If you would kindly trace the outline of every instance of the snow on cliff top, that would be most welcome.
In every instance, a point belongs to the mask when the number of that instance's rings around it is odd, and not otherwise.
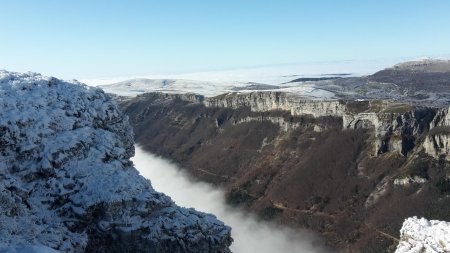
[[[177,252],[181,241],[185,248],[201,252],[219,250],[226,251],[230,243],[230,229],[213,216],[176,206],[169,197],[155,191],[148,180],[140,176],[129,159],[134,155],[133,136],[126,116],[119,111],[115,102],[100,89],[89,87],[75,81],[67,82],[33,73],[15,73],[0,70],[0,200],[0,245],[42,245],[65,252],[82,251],[87,247],[98,252],[114,246],[113,242],[122,243],[123,247],[150,247]],[[119,234],[123,240],[108,241],[108,235]],[[134,245],[127,245],[127,241],[133,241]]]
[[[414,60],[400,63],[393,66],[394,69],[401,69],[419,72],[450,72],[450,60],[442,58],[420,58]]]
[[[246,89],[247,87],[256,86],[249,83],[231,82],[233,83],[223,82],[213,82],[178,79],[154,79],[136,78],[108,85],[97,86],[106,92],[122,96],[133,97],[144,93],[153,92],[160,92],[178,94],[193,93],[209,97],[217,96],[229,92],[235,92],[238,88],[240,93],[253,92],[259,89]],[[321,89],[317,89],[313,84],[306,84],[290,83],[280,86],[276,86],[272,89],[262,89],[266,91],[279,91],[290,92],[307,97],[324,99],[334,97],[333,93]]]
[[[293,79],[306,78],[343,77],[367,75],[372,74],[389,66],[400,68],[426,69],[436,71],[443,71],[449,67],[448,61],[429,58],[421,58],[410,61],[400,59],[357,61],[316,62],[311,63],[278,65],[229,70],[179,74],[155,75],[147,75],[109,78],[87,79],[82,80],[90,85],[99,86],[107,92],[123,96],[135,96],[146,92],[183,93],[193,93],[211,97],[234,91],[247,92],[258,90],[266,90],[288,92],[314,99],[318,98],[329,99],[334,97],[334,93],[320,89],[310,82],[306,83],[290,83]],[[248,90],[244,89],[252,85],[262,87],[272,85],[274,89],[259,89],[254,87]]]
[[[348,61],[310,62],[291,64],[287,64],[215,71],[179,74],[153,75],[127,76],[120,77],[89,79],[83,79],[82,81],[93,86],[99,86],[107,92],[125,96],[134,96],[147,92],[158,91],[168,93],[194,93],[210,97],[233,91],[234,88],[238,88],[240,92],[247,92],[244,88],[252,84],[269,85],[280,86],[276,91],[290,92],[309,97],[316,98],[328,98],[334,94],[316,89],[314,85],[309,84],[289,83],[291,81],[303,77],[322,77],[339,76],[350,73],[354,76],[358,76],[367,74],[371,74],[387,66],[391,66],[398,62],[398,58],[394,60]]]
[[[396,253],[435,253],[450,252],[450,222],[433,220],[429,220],[422,218],[413,217],[405,220],[401,230],[401,239],[396,251]]]
[[[194,93],[209,96],[213,96],[218,95],[224,92],[229,91],[233,88],[233,85],[229,83],[201,81],[178,79],[155,79],[138,78],[134,79],[131,79],[108,85],[98,86],[107,92],[123,96],[129,96],[131,97],[148,92],[182,93]]]

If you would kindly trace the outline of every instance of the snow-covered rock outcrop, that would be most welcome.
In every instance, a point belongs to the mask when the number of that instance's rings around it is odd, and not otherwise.
[[[75,81],[67,82],[33,73],[22,74],[0,71],[0,245],[41,245],[65,252],[227,252],[231,243],[230,228],[211,215],[176,206],[169,197],[155,191],[148,180],[140,176],[130,160],[134,153],[132,132],[127,119],[118,109],[116,103],[100,89],[90,88]]]
[[[58,251],[48,247],[40,245],[0,245],[0,252],[3,253],[58,253]]]
[[[413,217],[405,220],[400,232],[401,234],[400,242],[395,253],[439,253],[450,252],[450,222],[439,221],[435,220],[429,220],[422,218]]]

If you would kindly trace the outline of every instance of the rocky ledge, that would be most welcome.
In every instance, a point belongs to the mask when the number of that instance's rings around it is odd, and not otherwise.
[[[67,82],[33,73],[22,74],[0,71],[0,202],[0,250],[43,249],[53,253],[49,248],[63,252],[228,252],[231,243],[230,228],[211,215],[176,206],[170,198],[154,190],[148,180],[140,176],[129,159],[134,155],[133,136],[127,118],[119,111],[115,102],[100,89],[90,88],[75,81]]]
[[[201,95],[189,93],[185,94],[173,94],[153,92],[140,95],[130,101],[152,100],[161,105],[168,105],[172,101],[183,101],[192,104],[200,104],[208,108],[222,108],[236,110],[242,108],[247,108],[256,113],[273,112],[286,112],[292,117],[306,116],[316,118],[333,117],[342,119],[342,129],[373,129],[374,140],[372,154],[376,156],[388,152],[396,152],[406,156],[413,148],[413,141],[428,130],[432,130],[425,138],[423,146],[426,153],[436,158],[443,157],[450,161],[450,116],[448,107],[442,108],[415,106],[409,104],[391,101],[377,100],[317,100],[305,99],[292,93],[265,91],[258,91],[245,93],[227,93],[213,97],[205,97]],[[288,120],[284,117],[249,117],[236,121],[235,124],[253,121],[267,121],[280,125],[285,131],[298,128],[299,124]],[[316,131],[320,131],[321,126],[315,124]]]
[[[129,116],[135,132],[136,141],[146,150],[170,159],[180,164],[195,178],[224,187],[228,204],[240,206],[264,219],[296,228],[309,228],[320,234],[332,248],[345,252],[395,252],[400,238],[400,230],[405,219],[415,216],[425,217],[430,220],[450,220],[448,209],[450,202],[450,164],[446,139],[450,125],[448,108],[424,107],[384,100],[365,100],[303,101],[298,97],[299,104],[293,104],[291,94],[267,92],[228,94],[211,98],[187,94],[180,95],[156,93],[149,93],[121,102],[121,108]],[[339,108],[339,111],[329,110],[325,108]],[[327,107],[335,103],[339,107]]]

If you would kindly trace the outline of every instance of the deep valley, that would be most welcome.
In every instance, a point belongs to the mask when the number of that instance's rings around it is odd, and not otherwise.
[[[288,94],[277,92],[254,92],[242,94],[237,93],[208,98],[196,95],[172,95],[160,93],[149,93],[121,102],[121,109],[129,115],[137,143],[146,150],[174,161],[183,167],[195,178],[225,188],[227,193],[227,202],[231,205],[243,207],[256,214],[262,219],[269,220],[295,228],[308,228],[321,234],[326,240],[328,245],[344,252],[394,252],[400,238],[399,231],[405,218],[415,216],[441,220],[450,220],[449,138],[449,108],[418,107],[400,103],[378,100],[347,101],[343,100],[321,101],[299,100]]]

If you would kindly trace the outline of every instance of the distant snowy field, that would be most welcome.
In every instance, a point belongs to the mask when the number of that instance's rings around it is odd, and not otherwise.
[[[276,91],[292,92],[312,98],[333,98],[335,94],[324,90],[315,88],[314,85],[305,83],[289,83],[281,84],[274,88],[270,89],[271,88],[257,89],[259,88],[246,89],[247,86],[260,84],[253,83],[229,82],[218,82],[202,81],[179,79],[150,79],[138,78],[124,81],[113,84],[98,86],[107,92],[123,96],[133,97],[143,93],[150,92],[179,93],[177,94],[190,93],[195,93],[210,97],[216,96],[228,92],[249,92],[257,90]]]
[[[144,75],[87,79],[79,80],[91,86],[99,86],[107,92],[125,96],[135,96],[142,93],[155,91],[171,93],[194,93],[209,96],[214,96],[228,92],[239,90],[239,92],[247,92],[259,89],[246,90],[245,87],[252,85],[276,85],[275,89],[264,88],[264,90],[274,90],[294,93],[312,98],[333,98],[333,93],[315,88],[314,85],[306,83],[288,83],[296,78],[309,77],[326,77],[337,76],[343,74],[350,74],[350,76],[358,76],[371,74],[377,71],[398,63],[402,59],[392,59],[388,60],[354,61],[319,62],[315,63],[292,64],[250,68],[229,70],[167,75]]]

